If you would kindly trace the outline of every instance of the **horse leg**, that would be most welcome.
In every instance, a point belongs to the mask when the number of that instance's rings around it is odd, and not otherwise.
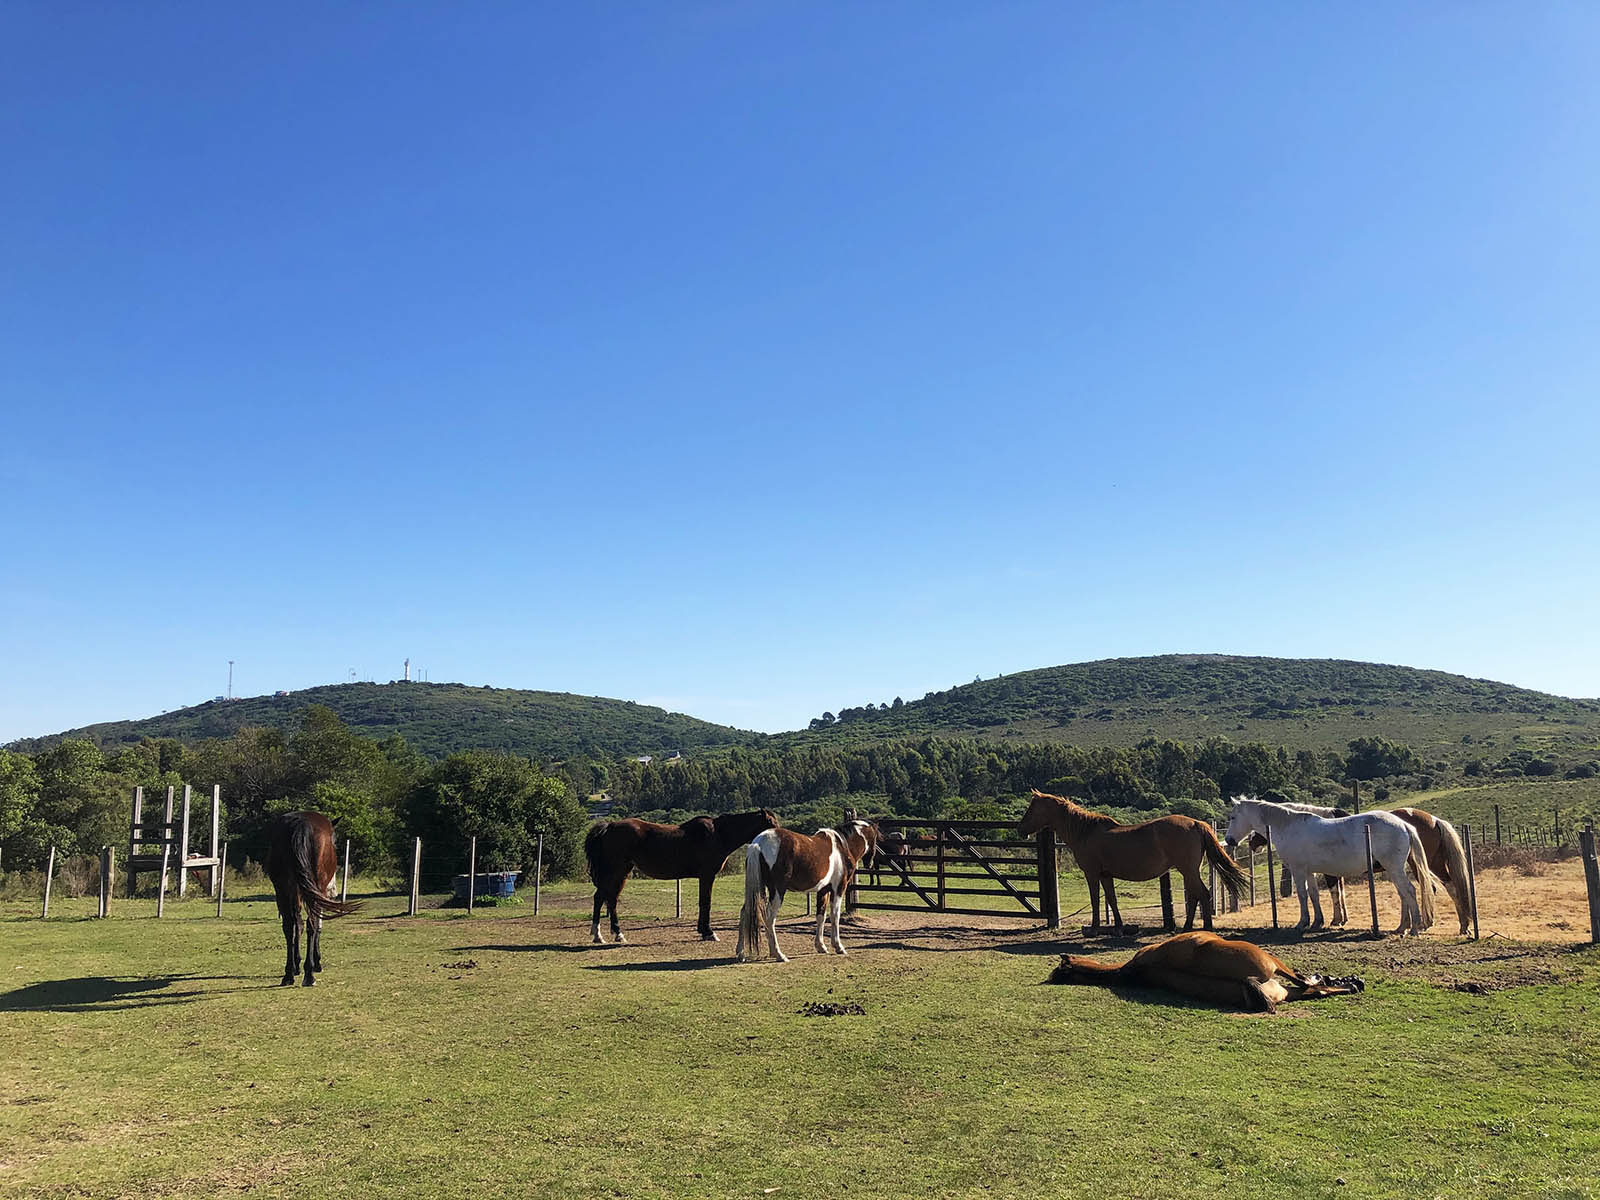
[[[1123,924],[1115,893],[1113,877],[1107,875],[1104,879],[1104,884],[1108,914],[1114,926],[1115,932],[1120,935],[1122,931]]]
[[[1421,934],[1420,909],[1412,883],[1402,866],[1400,871],[1390,873],[1390,878],[1396,889],[1401,905],[1401,914],[1400,923],[1395,932],[1399,934],[1409,933],[1415,936]]]
[[[614,942],[618,944],[625,944],[625,938],[620,928],[617,915],[617,906],[618,896],[614,894],[607,900],[607,905],[610,927]]]
[[[699,910],[698,931],[702,940],[719,941],[718,935],[711,929],[711,908],[712,888],[715,877],[715,871],[711,874],[701,876],[699,883]]]
[[[1310,917],[1308,909],[1306,881],[1297,873],[1293,877],[1293,883],[1300,907],[1300,918],[1295,928],[1300,929],[1306,928],[1310,922]]]
[[[313,968],[313,959],[316,935],[316,919],[308,905],[306,912],[305,921],[305,949],[303,983],[304,987],[311,987],[315,984]]]
[[[1101,923],[1100,918],[1100,882],[1098,876],[1088,876],[1087,880],[1091,902],[1092,917],[1090,929],[1091,933],[1098,932]]]
[[[788,960],[779,947],[776,928],[778,913],[782,903],[783,893],[779,891],[772,891],[768,896],[766,919],[766,930],[773,957],[776,961],[784,962]]]
[[[844,904],[844,895],[842,892],[835,895],[832,910],[832,941],[836,953],[842,956],[847,954],[841,939],[840,926]]]
[[[1193,929],[1195,910],[1199,908],[1202,915],[1204,929],[1210,931],[1213,927],[1213,910],[1209,891],[1195,866],[1190,872],[1183,873],[1186,908],[1185,932]]]
[[[816,949],[819,954],[827,954],[827,949],[824,939],[824,934],[830,902],[832,895],[828,887],[819,888],[816,894],[816,913],[814,939]]]
[[[605,944],[600,932],[601,909],[604,903],[604,897],[598,885],[595,891],[593,902],[593,912],[591,926],[591,939],[593,944]]]
[[[1307,873],[1307,883],[1310,899],[1315,912],[1315,918],[1312,924],[1312,929],[1322,929],[1325,925],[1324,913],[1320,898],[1319,880],[1315,873]]]
[[[320,953],[320,938],[323,926],[323,920],[319,915],[310,926],[311,930],[310,941],[310,951],[308,957],[310,970],[316,973],[321,973],[323,969]]]
[[[291,986],[295,981],[299,967],[299,914],[297,908],[291,909],[281,907],[282,925],[286,943],[286,964],[281,986]]]

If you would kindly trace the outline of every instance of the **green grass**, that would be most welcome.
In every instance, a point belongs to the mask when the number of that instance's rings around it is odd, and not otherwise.
[[[1477,785],[1445,788],[1393,798],[1388,802],[1421,808],[1459,824],[1470,823],[1475,839],[1485,832],[1492,840],[1494,825],[1494,806],[1500,805],[1503,835],[1514,825],[1540,826],[1550,831],[1559,808],[1564,832],[1587,820],[1600,821],[1600,777],[1578,780],[1532,779],[1498,780]]]
[[[816,957],[798,926],[785,933],[790,965],[731,965],[731,944],[701,945],[672,917],[672,885],[638,880],[624,895],[629,947],[587,948],[587,891],[575,883],[551,887],[540,919],[526,907],[403,918],[400,897],[372,896],[363,915],[329,924],[320,987],[277,989],[283,942],[265,897],[231,899],[219,921],[205,900],[176,904],[156,923],[151,902],[117,900],[112,921],[86,919],[92,900],[58,899],[47,923],[24,901],[0,902],[0,1195],[49,1198],[250,1193],[263,1196],[759,1196],[1080,1195],[1169,1197],[1202,1190],[1238,1196],[1592,1196],[1600,1169],[1600,953],[1555,954],[1558,983],[1465,994],[1433,984],[1428,966],[1369,966],[1395,943],[1326,938],[1284,956],[1368,976],[1367,994],[1254,1019],[1107,991],[1040,987],[1059,945],[1023,923],[981,935],[846,927],[851,958]],[[797,1012],[808,1000],[857,1000],[867,1015],[810,1020]],[[1518,949],[1483,946],[1489,973]],[[732,910],[732,879],[719,883],[719,912]],[[1448,938],[1414,953],[1460,952]]]

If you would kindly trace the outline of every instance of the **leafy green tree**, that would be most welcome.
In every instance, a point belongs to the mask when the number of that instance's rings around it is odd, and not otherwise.
[[[581,841],[584,811],[561,780],[543,775],[526,759],[498,752],[470,751],[452,755],[437,765],[412,789],[407,806],[408,829],[422,838],[432,861],[466,863],[468,840],[476,835],[480,869],[532,869],[536,834],[544,831],[547,869],[553,875],[575,875],[582,858]]]
[[[1349,752],[1345,760],[1345,777],[1350,780],[1365,781],[1403,774],[1417,773],[1424,769],[1421,759],[1410,747],[1379,737],[1362,737],[1348,743]]]
[[[0,749],[0,842],[8,851],[20,849],[21,836],[35,824],[40,788],[39,779],[32,760],[27,755]]]

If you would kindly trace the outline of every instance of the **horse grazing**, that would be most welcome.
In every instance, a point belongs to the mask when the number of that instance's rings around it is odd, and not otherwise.
[[[1390,813],[1375,810],[1342,818],[1327,818],[1281,805],[1248,798],[1232,800],[1226,836],[1231,847],[1252,833],[1265,834],[1270,824],[1274,848],[1291,872],[1300,902],[1301,916],[1297,929],[1308,926],[1307,894],[1316,913],[1312,928],[1321,928],[1325,923],[1315,875],[1360,877],[1367,873],[1366,834],[1370,830],[1373,867],[1386,870],[1401,902],[1402,914],[1397,932],[1419,934],[1433,924],[1432,877],[1416,829]],[[1409,862],[1417,876],[1415,888],[1404,870]]]
[[[1213,899],[1199,872],[1202,860],[1215,867],[1228,890],[1236,895],[1249,884],[1246,876],[1221,845],[1214,830],[1206,823],[1187,816],[1172,814],[1131,826],[1121,824],[1109,815],[1093,812],[1068,799],[1033,790],[1033,798],[1019,826],[1019,833],[1029,836],[1049,827],[1065,842],[1088,881],[1092,908],[1092,932],[1100,928],[1100,887],[1104,884],[1109,917],[1119,933],[1123,924],[1114,889],[1114,879],[1149,880],[1175,869],[1183,877],[1186,906],[1186,930],[1193,928],[1196,906],[1201,907],[1204,927],[1211,930],[1214,910]]]
[[[840,936],[840,925],[846,892],[860,862],[875,851],[879,830],[869,821],[851,818],[836,828],[822,830],[810,836],[779,828],[764,831],[746,848],[745,899],[741,913],[737,957],[741,961],[760,956],[760,905],[764,900],[766,933],[774,960],[788,961],[777,942],[776,921],[784,896],[788,891],[817,892],[815,943],[818,953],[827,953],[823,932],[831,901],[833,949],[840,955],[846,954]]]
[[[325,815],[313,812],[289,812],[276,817],[269,826],[266,870],[273,884],[286,942],[286,964],[281,986],[293,985],[300,962],[300,910],[305,907],[304,987],[314,986],[314,973],[323,971],[320,953],[320,934],[324,917],[337,917],[358,910],[360,903],[334,900],[332,886],[338,865],[332,823]]]
[[[1461,936],[1469,933],[1471,907],[1469,870],[1463,844],[1454,826],[1442,818],[1415,808],[1401,807],[1390,811],[1415,829],[1424,848],[1428,867],[1433,876],[1444,884],[1457,913]]]
[[[664,879],[699,878],[698,932],[703,940],[719,941],[709,922],[713,881],[727,857],[762,831],[779,825],[779,818],[768,809],[750,812],[696,817],[680,825],[667,825],[632,818],[600,822],[587,831],[584,846],[590,876],[596,887],[591,928],[592,943],[601,944],[600,921],[602,904],[607,907],[614,942],[625,942],[617,918],[617,902],[630,871],[636,868],[644,875]]]
[[[1221,1005],[1240,1006],[1249,1011],[1273,1012],[1280,1003],[1363,991],[1364,981],[1353,977],[1341,978],[1303,975],[1254,943],[1209,932],[1183,933],[1137,951],[1130,960],[1117,966],[1081,956],[1064,955],[1047,982],[1062,984],[1130,985],[1160,988]]]

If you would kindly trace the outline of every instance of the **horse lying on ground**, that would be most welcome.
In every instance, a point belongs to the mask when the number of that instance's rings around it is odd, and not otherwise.
[[[1265,834],[1270,825],[1272,843],[1292,874],[1300,901],[1301,917],[1296,927],[1322,928],[1324,919],[1316,875],[1361,877],[1367,873],[1367,835],[1369,831],[1373,866],[1386,870],[1401,902],[1402,914],[1397,932],[1419,934],[1434,923],[1433,880],[1416,829],[1388,812],[1374,811],[1332,819],[1259,800],[1239,798],[1232,800],[1226,834],[1228,845],[1233,847],[1252,833]],[[1405,873],[1408,863],[1417,874],[1415,887]],[[1315,911],[1315,922],[1309,922],[1308,899]]]
[[[874,851],[878,838],[877,827],[868,821],[850,818],[837,828],[822,830],[811,836],[780,828],[765,830],[746,848],[745,899],[741,913],[737,956],[740,961],[760,956],[760,906],[764,901],[766,932],[773,959],[788,962],[777,941],[776,920],[787,891],[817,892],[815,943],[818,953],[827,953],[822,931],[832,902],[832,945],[837,954],[846,954],[839,935],[845,894],[860,862]]]
[[[1183,933],[1139,950],[1126,963],[1115,965],[1076,955],[1064,955],[1047,982],[1060,984],[1129,985],[1161,988],[1217,1004],[1241,1007],[1248,1011],[1272,1012],[1282,1002],[1361,992],[1365,984],[1359,979],[1302,975],[1256,944],[1207,932]]]
[[[762,831],[779,825],[778,817],[768,809],[750,812],[696,817],[680,825],[666,825],[633,818],[599,822],[586,835],[584,849],[595,890],[591,928],[592,943],[601,944],[600,921],[602,904],[608,908],[612,937],[617,944],[625,941],[617,919],[617,900],[632,868],[647,876],[664,879],[699,878],[699,910],[697,928],[702,940],[719,940],[710,925],[712,884],[727,857]]]
[[[1210,825],[1187,816],[1172,814],[1131,826],[1121,824],[1109,815],[1094,812],[1067,799],[1036,791],[1019,826],[1019,833],[1032,836],[1048,826],[1068,847],[1088,881],[1092,910],[1092,931],[1100,927],[1100,887],[1105,885],[1108,913],[1118,933],[1123,928],[1113,880],[1150,880],[1174,869],[1183,877],[1186,906],[1186,929],[1192,929],[1197,905],[1202,909],[1204,927],[1211,930],[1215,903],[1199,872],[1202,860],[1216,868],[1227,889],[1235,894],[1248,885],[1247,877],[1222,846]]]
[[[314,973],[323,971],[320,953],[320,934],[324,917],[338,917],[358,910],[360,903],[334,900],[332,886],[338,865],[332,823],[325,815],[313,812],[289,812],[276,817],[269,826],[266,870],[274,888],[286,943],[286,964],[281,986],[293,985],[300,962],[300,911],[303,903],[305,911],[304,987],[314,986]]]

